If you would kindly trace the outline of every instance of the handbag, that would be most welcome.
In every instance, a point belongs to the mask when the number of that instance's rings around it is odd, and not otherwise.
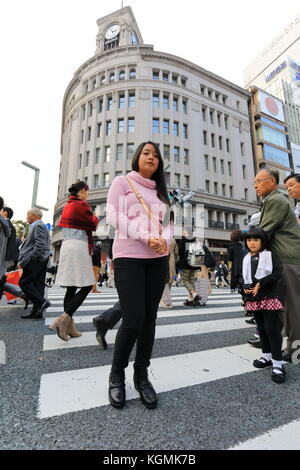
[[[156,219],[151,210],[145,202],[143,198],[139,192],[137,190],[129,177],[126,177],[127,180],[135,194],[145,211],[149,218],[153,221],[155,225],[158,230],[159,236],[160,239],[161,237],[162,231],[162,227],[161,225]]]
[[[6,275],[6,283],[10,284],[14,286],[19,286],[19,281],[21,277],[22,273],[22,271],[20,268],[19,270],[8,272]],[[7,300],[8,301],[13,300],[17,298],[17,296],[7,291],[5,291],[5,286],[4,288],[5,293]],[[22,292],[20,288],[18,288],[15,293],[17,293],[19,290],[21,294]]]

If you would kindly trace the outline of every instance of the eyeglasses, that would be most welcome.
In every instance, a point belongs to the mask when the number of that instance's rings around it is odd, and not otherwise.
[[[255,180],[253,181],[253,185],[260,184],[265,181],[271,178],[272,177],[267,177],[263,179]]]

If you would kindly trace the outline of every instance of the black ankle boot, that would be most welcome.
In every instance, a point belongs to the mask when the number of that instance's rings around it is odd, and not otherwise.
[[[125,387],[125,373],[123,369],[122,371],[118,372],[111,371],[109,378],[109,401],[111,405],[117,408],[122,408],[125,403],[126,394]]]
[[[157,396],[155,391],[151,383],[148,378],[148,372],[146,368],[136,368],[135,366],[134,371],[134,377],[133,375],[135,389],[139,392],[141,401],[148,409],[152,409],[156,408],[157,404]]]

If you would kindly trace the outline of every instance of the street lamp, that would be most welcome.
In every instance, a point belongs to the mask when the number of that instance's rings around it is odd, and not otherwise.
[[[37,194],[38,190],[39,178],[40,169],[24,161],[20,162],[25,166],[29,167],[29,168],[34,170],[35,172],[34,182],[33,187],[32,202],[31,206],[32,208],[35,207],[45,211],[48,211],[49,209],[42,206],[37,205],[36,200],[37,202]]]

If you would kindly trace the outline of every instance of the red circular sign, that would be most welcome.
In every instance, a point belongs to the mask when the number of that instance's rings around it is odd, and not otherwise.
[[[271,114],[276,115],[278,114],[279,110],[278,106],[274,99],[270,97],[267,97],[265,100],[265,104],[267,109]]]

